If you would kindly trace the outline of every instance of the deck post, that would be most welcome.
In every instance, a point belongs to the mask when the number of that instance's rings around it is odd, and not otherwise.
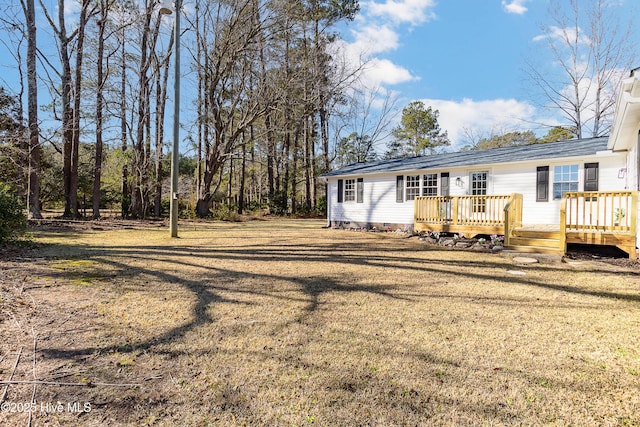
[[[629,248],[633,250],[633,253],[629,253],[630,258],[638,259],[638,254],[636,250],[637,243],[637,223],[638,201],[638,192],[634,191],[631,196],[630,217],[630,233],[633,237],[634,244]]]
[[[559,225],[560,229],[559,236],[559,248],[563,255],[566,254],[566,227],[567,205],[567,198],[563,197],[560,203],[560,212]]]
[[[509,247],[511,243],[510,241],[511,239],[512,219],[510,214],[511,208],[512,210],[512,205],[515,201],[514,194],[512,194],[509,199],[504,209],[504,246]]]
[[[458,202],[459,198],[456,196],[457,197],[453,197],[452,210],[452,215],[453,225],[457,225],[458,223]]]
[[[504,245],[507,247],[511,245],[511,238],[515,229],[522,226],[522,195],[518,193],[512,193],[509,198],[504,208]]]

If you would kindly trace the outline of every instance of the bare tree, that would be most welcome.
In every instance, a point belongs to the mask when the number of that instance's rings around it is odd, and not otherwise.
[[[20,18],[19,13],[6,8],[4,17],[0,17],[0,22],[3,31],[7,33],[7,39],[0,40],[8,49],[7,50],[15,61],[19,79],[19,83],[15,101],[5,92],[5,88],[0,87],[0,100],[9,101],[6,105],[2,102],[3,106],[14,105],[10,110],[14,110],[16,124],[19,129],[15,130],[11,119],[8,127],[5,123],[1,123],[5,131],[9,130],[10,137],[9,154],[3,153],[15,166],[15,182],[18,198],[24,201],[28,176],[25,180],[25,171],[28,167],[29,142],[26,132],[23,101],[26,84],[23,59],[23,46],[27,41],[27,30],[25,21]],[[23,8],[22,12],[23,18],[27,18]]]
[[[334,153],[331,160],[343,165],[354,162],[361,162],[373,160],[378,156],[376,148],[386,140],[391,135],[391,124],[399,112],[397,108],[397,99],[392,92],[384,91],[381,87],[371,88],[354,85],[334,107],[336,119],[333,124],[337,127],[334,132],[336,139],[334,146]]]
[[[110,0],[99,0],[99,18],[97,22],[98,28],[98,42],[96,64],[97,70],[96,93],[96,135],[95,152],[92,200],[92,217],[97,220],[100,216],[101,186],[102,165],[103,155],[103,131],[104,109],[104,86],[106,82],[104,68],[105,32],[110,6]]]
[[[35,5],[34,0],[23,0],[21,3],[25,16],[27,27],[27,59],[28,110],[29,146],[28,200],[29,214],[32,218],[42,218],[40,206],[40,148],[39,139],[38,104],[37,81],[36,58],[37,45],[36,34],[36,26]]]
[[[636,60],[630,36],[631,22],[625,27],[621,26],[620,21],[613,15],[615,6],[604,0],[569,0],[567,10],[564,2],[554,0],[549,7],[549,24],[542,27],[543,35],[536,37],[536,41],[545,41],[553,59],[551,68],[530,62],[527,67],[527,72],[534,85],[540,90],[543,97],[552,107],[558,109],[579,138],[587,136],[600,136],[608,133],[615,100],[616,86],[619,78]]]
[[[69,33],[67,33],[65,0],[58,0],[57,6],[58,12],[58,23],[55,23],[42,0],[38,1],[56,37],[61,70],[53,68],[60,78],[60,89],[55,91],[59,94],[62,113],[63,164],[63,172],[65,207],[64,217],[79,217],[77,193],[78,188],[79,122],[79,111],[74,111],[74,107],[79,109],[80,93],[73,94],[74,87],[77,92],[80,85],[78,81],[74,86],[71,64],[71,55],[72,43],[79,33],[79,28]],[[83,0],[81,16],[81,25],[86,24],[86,14],[89,1]],[[76,67],[82,64],[82,41],[79,41],[79,56],[76,56]],[[76,79],[80,78],[77,70],[76,70]],[[55,82],[51,82],[51,86],[55,86]],[[75,95],[74,102],[72,106],[72,99]]]
[[[75,71],[73,93],[74,107],[73,105],[72,139],[71,174],[69,182],[70,184],[70,203],[73,210],[73,216],[80,217],[78,198],[79,175],[78,177],[80,137],[81,130],[80,126],[81,118],[81,105],[83,85],[83,68],[84,46],[86,25],[94,12],[90,10],[91,0],[82,0],[78,26],[75,32],[77,38],[77,42],[75,50]]]
[[[196,209],[198,216],[208,216],[210,202],[212,197],[211,186],[214,178],[239,145],[243,134],[253,122],[262,115],[263,107],[258,101],[260,89],[252,86],[251,74],[254,70],[251,52],[260,33],[260,27],[254,26],[254,0],[236,0],[214,6],[207,5],[201,12],[202,27],[212,32],[200,38],[208,41],[205,53],[207,67],[199,67],[205,74],[205,83],[207,102],[201,118],[210,130],[206,135],[211,135],[211,141],[206,141],[204,154],[205,170],[203,176],[201,193],[198,198]]]
[[[158,217],[161,213],[162,190],[163,170],[162,165],[164,137],[164,124],[166,105],[169,70],[170,60],[172,52],[174,39],[172,30],[169,44],[166,55],[160,57],[155,51],[153,64],[155,69],[154,71],[156,90],[156,105],[155,160],[155,180],[154,184],[155,188],[154,201],[154,215]]]

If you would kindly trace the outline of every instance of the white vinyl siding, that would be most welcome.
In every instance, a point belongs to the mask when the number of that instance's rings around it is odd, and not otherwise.
[[[586,156],[582,159],[557,160],[551,159],[509,164],[497,164],[487,165],[485,171],[488,171],[486,190],[488,194],[503,194],[519,193],[523,195],[523,224],[558,224],[559,218],[560,200],[553,200],[551,194],[547,203],[536,203],[536,171],[538,166],[549,165],[550,174],[549,179],[550,186],[555,182],[553,174],[555,166],[578,164],[578,191],[583,188],[584,163],[599,162],[599,191],[625,190],[627,185],[632,189],[635,179],[635,164],[629,165],[629,173],[618,178],[619,170],[627,166],[626,153],[615,153],[595,156]],[[396,203],[396,187],[398,172],[391,172],[387,174],[372,174],[364,176],[363,189],[363,203],[337,203],[338,178],[329,178],[329,200],[331,204],[329,211],[331,221],[348,221],[364,223],[380,223],[413,224],[414,204],[412,200],[402,203]],[[470,168],[462,166],[458,168],[448,168],[451,196],[462,196],[471,194]],[[419,175],[423,181],[423,175],[434,173],[441,174],[440,170],[425,170],[423,171],[410,171],[402,175],[405,180],[407,175]],[[460,177],[460,185],[455,183]],[[406,193],[406,184],[402,188]]]

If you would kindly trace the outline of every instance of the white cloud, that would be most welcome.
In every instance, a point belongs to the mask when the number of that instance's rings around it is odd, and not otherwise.
[[[513,0],[509,1],[505,0],[502,0],[502,5],[504,10],[508,13],[522,15],[528,11],[528,8],[524,4],[529,0]]]
[[[338,40],[333,43],[333,56],[338,67],[343,67],[348,74],[357,72],[360,83],[368,87],[377,87],[383,85],[394,85],[418,79],[409,70],[385,58],[381,54],[392,52],[398,49],[400,45],[400,36],[397,29],[403,21],[415,23],[422,22],[435,15],[427,11],[435,5],[434,0],[387,0],[386,3],[369,2],[356,19],[357,27],[352,31],[353,41]]]
[[[534,37],[533,40],[534,42],[541,41],[547,39],[556,40],[565,43],[566,39],[573,40],[575,37],[575,29],[571,28],[571,29],[562,28],[555,26],[551,26],[546,29],[544,33]],[[579,27],[577,28],[578,34],[578,43],[580,44],[589,45],[591,42],[589,38],[583,34],[583,30]]]
[[[398,39],[399,38],[397,33],[386,25],[376,26],[378,25],[371,25],[360,28],[354,32],[355,38],[355,42],[351,45],[356,50],[370,54],[392,51],[398,48],[399,44]]]
[[[501,99],[478,101],[470,99],[464,99],[459,102],[446,100],[424,99],[424,104],[440,111],[438,121],[442,129],[447,131],[451,141],[452,149],[456,150],[465,145],[465,130],[471,130],[476,135],[489,136],[495,132],[519,130],[527,130],[531,128],[538,115],[535,107],[531,104],[513,99]]]
[[[418,79],[406,69],[386,59],[372,58],[366,66],[361,80],[366,87],[376,87],[381,85],[390,84],[390,85],[402,83]]]
[[[436,5],[435,0],[384,0],[380,2],[370,0],[364,3],[360,13],[355,20],[356,28],[352,31],[353,41],[338,40],[334,44],[334,57],[339,65],[352,73],[359,69],[359,81],[369,87],[398,84],[418,79],[408,70],[379,55],[397,50],[400,45],[400,37],[399,28],[405,28],[407,23],[413,26],[435,19],[436,15],[433,10]]]
[[[426,22],[435,19],[436,16],[432,9],[436,6],[435,0],[387,0],[383,3],[379,3],[372,1],[364,4],[369,15],[377,17],[382,17],[397,23],[409,23],[414,25]]]
[[[76,14],[80,12],[82,7],[81,6],[80,2],[76,1],[68,1],[64,3],[64,7],[65,17],[66,17],[70,15]]]

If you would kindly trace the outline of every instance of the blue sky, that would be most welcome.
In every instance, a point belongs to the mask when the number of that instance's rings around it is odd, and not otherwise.
[[[362,0],[360,16],[342,32],[345,48],[353,56],[362,51],[374,65],[365,79],[372,86],[380,85],[398,96],[402,107],[412,100],[420,100],[440,111],[440,124],[449,134],[454,148],[460,148],[465,142],[465,128],[476,135],[487,136],[493,132],[531,129],[541,135],[549,129],[543,125],[564,124],[556,112],[543,106],[526,74],[528,59],[550,69],[554,66],[544,40],[536,40],[542,33],[542,25],[550,25],[547,0]],[[623,23],[637,12],[630,1],[611,0],[610,7]]]
[[[399,109],[416,99],[439,110],[441,127],[449,133],[453,149],[461,148],[468,141],[465,134],[471,132],[477,137],[487,137],[494,133],[530,129],[542,136],[551,125],[565,124],[554,110],[545,108],[525,73],[527,60],[533,60],[549,71],[554,65],[544,41],[536,40],[542,33],[541,27],[548,23],[548,0],[360,0],[361,11],[354,21],[340,27],[341,40],[338,44],[349,58],[367,57],[368,63],[361,80],[370,88],[380,88],[395,98]],[[634,0],[606,0],[612,11],[624,21],[640,15]],[[194,76],[183,70],[182,122],[186,123],[195,113],[192,101],[187,98],[189,85],[195,86]],[[15,66],[0,44],[1,83],[8,84],[15,79]],[[39,42],[45,51],[53,51],[53,41],[46,20],[39,18]],[[70,19],[78,3],[72,0],[66,0]],[[48,9],[55,12],[57,0],[43,0]],[[184,0],[184,13],[192,13],[191,0]],[[45,87],[41,87],[40,94],[43,103],[47,95]],[[557,0],[562,4],[568,4],[570,0]],[[168,26],[172,22],[170,17],[165,17]],[[640,35],[636,30],[635,39],[640,41]],[[171,111],[171,98],[166,107]],[[183,52],[183,62],[187,60],[187,54]],[[590,0],[578,0],[583,5]],[[383,152],[385,147],[379,146],[378,151]]]

